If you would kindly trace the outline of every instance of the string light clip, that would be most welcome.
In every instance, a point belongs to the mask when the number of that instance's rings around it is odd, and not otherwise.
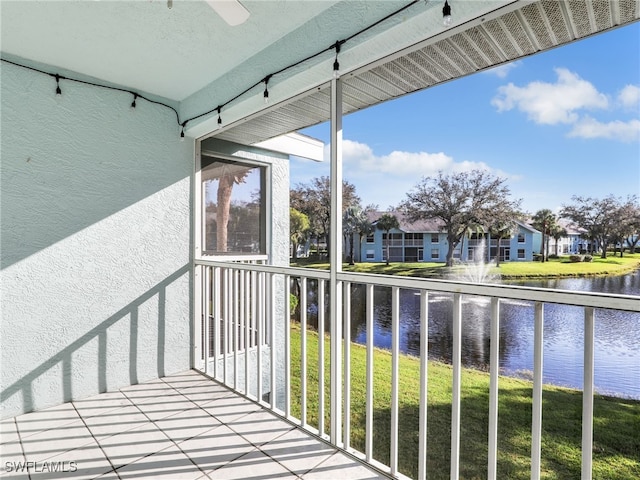
[[[59,74],[55,74],[56,84],[56,95],[59,96],[63,93],[62,92],[59,84],[60,78],[62,78]]]
[[[264,103],[267,104],[269,100],[269,94],[268,87],[268,83],[272,76],[272,74],[268,74],[264,79],[265,89],[263,95],[264,99]]]

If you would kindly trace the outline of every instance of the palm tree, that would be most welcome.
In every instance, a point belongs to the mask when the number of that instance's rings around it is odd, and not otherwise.
[[[377,228],[384,231],[386,234],[386,265],[389,265],[389,243],[390,245],[389,233],[391,229],[399,229],[399,224],[398,219],[393,215],[388,213],[384,213],[378,220],[376,224]]]
[[[547,260],[548,253],[546,248],[547,244],[547,237],[557,223],[557,217],[550,209],[543,209],[536,212],[536,213],[532,218],[532,226],[542,232],[542,244],[541,246],[542,262]]]
[[[362,238],[365,238],[372,233],[376,229],[367,217],[366,212],[359,222],[357,231],[360,256],[359,261],[362,261]]]
[[[226,252],[228,247],[228,226],[230,215],[231,199],[233,186],[244,182],[249,172],[250,168],[229,168],[225,166],[219,178],[217,194],[217,212],[216,219],[217,223],[216,236],[217,252]]]
[[[559,256],[558,245],[560,239],[568,236],[568,231],[557,223],[551,227],[549,232],[551,238],[555,239],[555,256]]]
[[[509,221],[502,223],[497,223],[489,228],[490,238],[493,236],[497,237],[497,247],[496,262],[496,266],[500,265],[501,248],[500,246],[502,238],[511,238],[515,234],[516,228],[516,223],[513,221]]]
[[[343,233],[349,246],[349,265],[354,265],[354,235],[359,233],[360,227],[362,220],[367,218],[366,217],[360,206],[354,205],[346,208],[343,215]]]

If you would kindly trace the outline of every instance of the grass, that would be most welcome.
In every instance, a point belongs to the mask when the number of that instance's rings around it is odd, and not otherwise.
[[[503,278],[559,277],[576,277],[598,275],[618,275],[630,273],[636,269],[640,268],[640,253],[628,254],[623,257],[618,257],[608,256],[605,260],[596,255],[591,262],[583,262],[571,263],[568,257],[561,257],[558,259],[551,259],[547,262],[506,262],[500,265],[500,273]]]
[[[497,273],[504,279],[539,278],[570,277],[577,277],[601,275],[621,275],[629,273],[640,267],[640,253],[627,254],[623,257],[614,257],[610,255],[605,259],[595,256],[592,262],[571,263],[568,257],[561,257],[557,259],[551,259],[547,262],[522,262],[516,261],[502,262],[498,268],[494,268],[492,273]],[[388,266],[384,263],[361,262],[354,265],[343,264],[343,271],[353,272],[428,278],[442,278],[451,273],[451,270],[445,267],[444,263],[420,262],[392,263]],[[291,266],[305,267],[329,270],[329,264],[313,262],[300,259]]]
[[[640,402],[600,396],[595,396],[594,420],[593,479],[625,480],[640,477]],[[542,479],[580,479],[581,459],[581,423],[582,395],[580,391],[545,385],[543,402]],[[498,478],[528,479],[530,475],[531,405],[532,384],[523,380],[500,377],[498,444]],[[487,476],[488,397],[489,375],[482,372],[465,368],[462,374],[460,477],[467,479],[481,479]],[[428,364],[428,440],[427,455],[428,479],[449,479],[450,453],[452,367],[435,361]],[[402,354],[399,364],[399,469],[403,474],[416,478],[418,463],[419,359]],[[374,356],[374,458],[386,464],[389,460],[391,387],[390,382],[391,356],[388,351],[376,349]],[[351,348],[351,446],[364,452],[365,432],[365,347],[353,344]],[[318,426],[318,335],[311,331],[307,333],[307,394],[308,424]],[[300,417],[300,347],[301,331],[298,324],[293,324],[291,335],[292,414]],[[325,336],[325,426],[329,429],[329,339]]]

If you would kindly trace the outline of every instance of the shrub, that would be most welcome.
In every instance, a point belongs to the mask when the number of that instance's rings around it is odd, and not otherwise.
[[[533,261],[536,262],[541,262],[543,257],[542,254],[534,254],[533,257]]]
[[[570,257],[569,258],[572,263],[577,263],[582,262],[584,257],[581,255],[570,255]]]
[[[592,262],[593,258],[592,255],[586,254],[583,258],[583,262]]]
[[[293,315],[296,310],[299,303],[299,300],[297,296],[293,294],[290,294],[290,311],[292,315]]]
[[[558,259],[559,257],[558,255],[554,254],[550,254],[548,257],[548,259]]]

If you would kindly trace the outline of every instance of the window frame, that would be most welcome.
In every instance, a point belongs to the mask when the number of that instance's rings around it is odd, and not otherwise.
[[[196,197],[195,201],[196,205],[194,222],[196,229],[195,239],[199,242],[196,246],[196,258],[213,260],[236,261],[250,261],[267,262],[271,256],[272,242],[271,222],[272,212],[272,167],[270,163],[247,158],[223,154],[211,151],[200,151],[197,155],[195,182]],[[263,173],[261,183],[260,231],[261,241],[260,252],[219,252],[206,249],[206,189],[202,174],[204,168],[217,161],[232,163],[254,168],[261,168]]]

